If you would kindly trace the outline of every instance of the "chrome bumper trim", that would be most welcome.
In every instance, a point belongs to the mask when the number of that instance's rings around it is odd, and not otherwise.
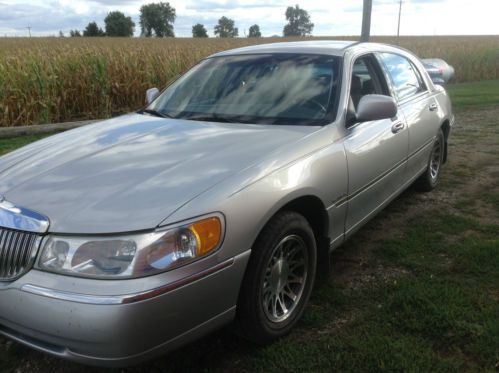
[[[172,291],[220,271],[231,266],[234,262],[234,257],[208,269],[194,274],[172,283],[153,289],[138,293],[119,295],[96,295],[82,294],[51,289],[46,288],[30,284],[26,284],[21,287],[22,291],[33,294],[59,300],[96,305],[111,305],[130,304],[154,298]]]

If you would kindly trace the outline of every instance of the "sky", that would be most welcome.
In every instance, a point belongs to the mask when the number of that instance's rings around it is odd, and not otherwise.
[[[174,26],[176,36],[190,37],[193,24],[202,23],[208,29],[209,35],[213,37],[213,28],[220,16],[226,16],[235,20],[240,36],[244,36],[251,25],[259,24],[263,36],[281,35],[285,20],[284,14],[287,7],[297,5],[308,11],[314,24],[313,36],[356,35],[360,34],[362,15],[362,0],[290,0],[169,0],[170,4],[176,9],[177,17]],[[58,35],[60,30],[67,35],[70,29],[84,29],[89,22],[95,21],[104,29],[104,19],[109,11],[119,10],[132,17],[136,24],[135,35],[140,36],[139,11],[141,5],[159,0],[0,0],[0,36],[27,36],[29,25],[33,36],[43,36]],[[499,0],[403,0],[401,24],[401,35],[460,35],[499,34],[499,23],[496,18],[499,13]],[[373,0],[371,35],[396,35],[399,4],[399,0]]]

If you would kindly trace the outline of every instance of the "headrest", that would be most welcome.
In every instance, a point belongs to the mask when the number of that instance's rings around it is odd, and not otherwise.
[[[360,77],[359,77],[356,75],[352,75],[351,92],[354,93],[360,93],[360,92],[362,88],[362,83]]]

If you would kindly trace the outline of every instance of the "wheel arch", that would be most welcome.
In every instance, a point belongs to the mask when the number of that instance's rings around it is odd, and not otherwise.
[[[317,196],[312,194],[303,194],[282,202],[275,207],[263,224],[257,236],[258,238],[262,231],[269,222],[279,213],[283,211],[292,211],[301,214],[308,222],[313,230],[317,246],[317,272],[319,276],[327,275],[330,269],[329,250],[330,246],[329,227],[329,215],[326,207],[322,200]]]
[[[276,213],[282,211],[294,211],[304,216],[311,226],[317,239],[318,238],[328,236],[329,222],[329,217],[326,208],[323,203],[318,197],[311,195],[307,195],[298,197],[288,202],[279,209]]]

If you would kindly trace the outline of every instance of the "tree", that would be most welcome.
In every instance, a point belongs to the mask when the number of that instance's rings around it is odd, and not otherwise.
[[[81,37],[81,34],[79,30],[70,30],[70,37]]]
[[[150,38],[153,34],[153,30],[156,37],[175,37],[174,33],[173,24],[176,18],[176,13],[175,8],[171,6],[169,2],[162,2],[158,3],[152,3],[144,5],[140,8],[140,22],[142,35]]]
[[[64,37],[65,37],[64,33],[61,29],[59,32],[59,37],[63,38]]]
[[[305,36],[310,35],[315,25],[310,21],[310,17],[307,11],[303,9],[300,9],[298,5],[294,7],[288,7],[285,14],[288,24],[286,24],[283,30],[283,36]]]
[[[238,35],[238,28],[234,28],[234,20],[228,18],[224,16],[218,20],[218,24],[214,27],[214,31],[215,35],[217,35],[221,38],[230,38],[237,37]]]
[[[262,36],[260,30],[259,25],[255,24],[256,25],[252,25],[249,29],[249,32],[248,37],[260,37]]]
[[[192,26],[192,33],[193,37],[208,37],[207,30],[204,26],[204,25],[198,23],[197,25]]]
[[[130,17],[125,16],[125,14],[119,11],[113,11],[108,14],[104,20],[105,24],[105,32],[107,36],[116,37],[129,37],[133,36],[135,24]]]
[[[91,22],[87,25],[86,29],[83,32],[83,36],[88,37],[98,37],[105,36],[105,35],[104,31],[100,28],[98,26],[96,22]]]

